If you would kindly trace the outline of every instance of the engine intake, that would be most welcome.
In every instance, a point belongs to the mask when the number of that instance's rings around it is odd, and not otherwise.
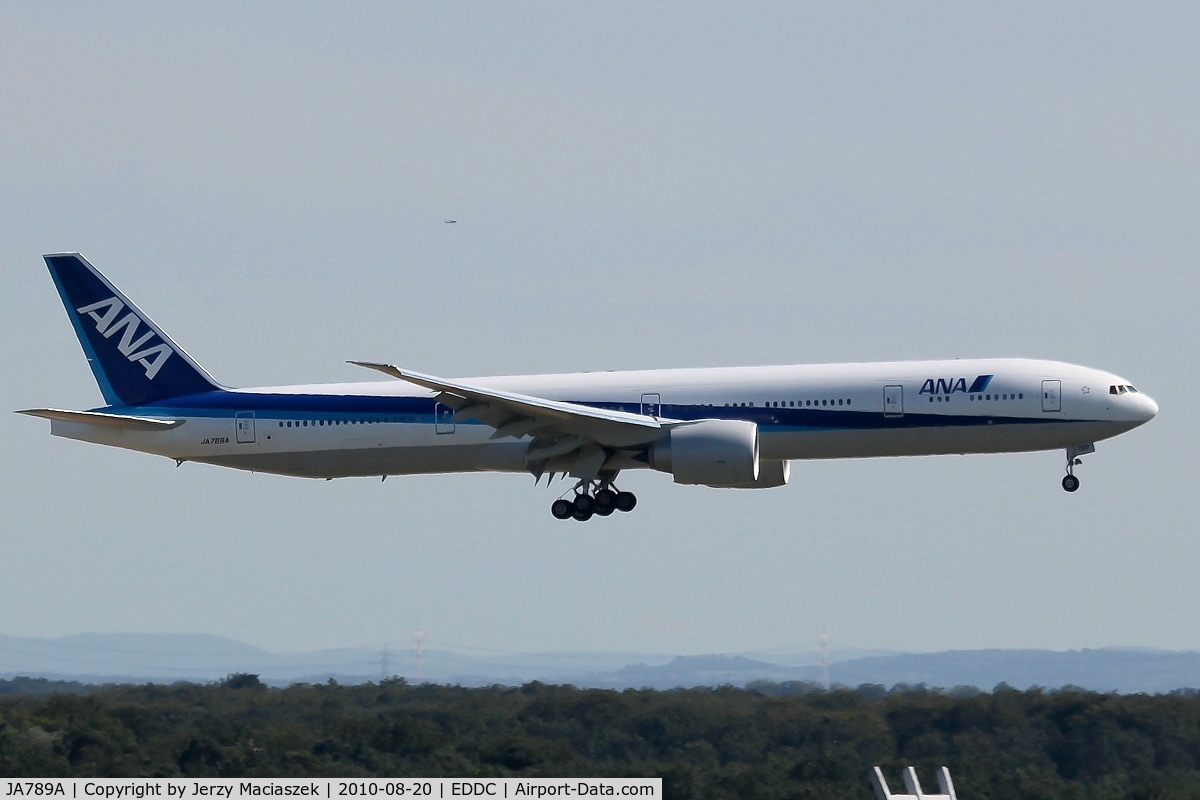
[[[717,487],[731,487],[756,484],[760,475],[758,427],[755,423],[742,420],[702,420],[672,428],[669,438],[655,444],[650,453],[651,467],[672,474],[676,483],[702,485]]]

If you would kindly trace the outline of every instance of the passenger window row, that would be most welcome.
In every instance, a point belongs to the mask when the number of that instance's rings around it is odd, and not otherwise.
[[[763,407],[772,408],[822,407],[837,406],[849,406],[853,402],[848,398],[837,398],[835,399],[805,400],[779,401],[767,401]],[[751,402],[735,403],[726,403],[724,407],[756,407],[755,403]]]
[[[416,416],[405,416],[395,417],[390,416],[386,417],[375,417],[363,419],[305,420],[296,420],[278,421],[278,427],[283,428],[317,427],[349,425],[357,425],[412,422],[416,421]]]
[[[998,399],[1025,399],[1025,392],[1001,392],[1000,395],[968,395],[973,403],[977,401],[981,402],[986,401],[998,401]],[[938,394],[936,398],[938,403],[950,403],[950,396],[943,397]],[[929,399],[930,403],[934,402],[935,396],[930,394]]]

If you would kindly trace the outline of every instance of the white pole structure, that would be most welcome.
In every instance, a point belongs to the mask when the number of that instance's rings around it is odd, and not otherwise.
[[[906,768],[903,777],[904,783],[908,794],[893,794],[890,790],[880,768],[875,766],[871,775],[872,781],[878,800],[957,800],[952,781],[948,768],[944,766],[940,767],[937,776],[940,794],[928,794],[923,792],[914,768],[910,766]]]
[[[822,687],[827,693],[830,690],[829,661],[829,637],[823,624],[820,640],[820,647],[819,651]]]
[[[426,679],[425,670],[425,634],[418,618],[417,628],[412,634],[413,638],[414,652],[414,659],[415,673],[413,677],[413,684],[420,684],[425,683]]]

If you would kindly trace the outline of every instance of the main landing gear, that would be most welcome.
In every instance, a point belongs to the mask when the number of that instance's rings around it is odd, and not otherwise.
[[[633,510],[637,502],[636,496],[632,492],[617,491],[611,482],[594,481],[582,482],[574,488],[574,497],[569,499],[564,497],[555,500],[551,507],[552,515],[559,520],[574,519],[582,522],[591,519],[593,515],[608,516],[615,511],[629,512]]]

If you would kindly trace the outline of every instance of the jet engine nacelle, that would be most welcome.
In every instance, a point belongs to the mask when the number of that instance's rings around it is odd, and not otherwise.
[[[790,461],[778,460],[780,461],[760,461],[758,480],[747,483],[714,486],[716,488],[761,489],[780,487],[787,484],[790,476]]]
[[[655,443],[651,451],[651,464],[655,469],[672,474],[676,483],[705,485],[719,487],[751,485],[758,481],[760,476],[758,428],[755,423],[743,420],[702,420],[673,427],[668,439]]]

